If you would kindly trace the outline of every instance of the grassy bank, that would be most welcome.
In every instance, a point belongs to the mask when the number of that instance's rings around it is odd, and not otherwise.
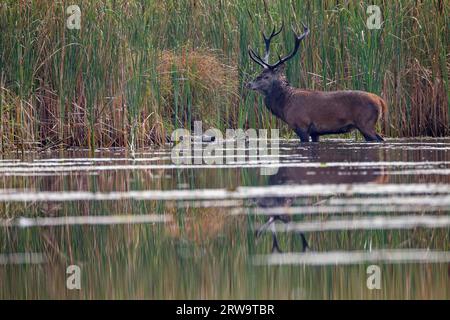
[[[262,48],[261,29],[268,31],[283,20],[286,26],[302,20],[311,28],[311,34],[303,44],[299,56],[288,63],[287,76],[294,85],[318,90],[361,89],[380,94],[389,104],[388,123],[381,128],[387,136],[440,136],[449,134],[449,38],[450,3],[444,0],[422,1],[374,1],[382,8],[384,24],[381,30],[367,30],[366,23],[368,2],[350,1],[345,5],[338,1],[281,1],[205,0],[165,1],[143,0],[45,1],[3,0],[0,6],[0,134],[2,149],[58,146],[110,147],[115,146],[139,147],[164,141],[174,128],[189,128],[195,120],[203,120],[205,129],[210,125],[222,129],[229,127],[283,127],[285,134],[292,134],[263,107],[261,98],[245,89],[243,84],[260,70],[247,57],[247,46]],[[66,7],[76,3],[81,9],[81,30],[71,30],[66,27]],[[272,51],[283,53],[293,47],[292,34],[286,29]]]

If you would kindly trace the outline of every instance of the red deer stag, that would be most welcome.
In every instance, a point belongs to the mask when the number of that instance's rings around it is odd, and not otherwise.
[[[303,24],[304,32],[299,37],[294,30],[295,44],[293,51],[285,57],[279,57],[279,61],[274,64],[269,64],[270,41],[283,30],[283,25],[277,33],[274,29],[269,37],[263,36],[265,44],[265,53],[263,59],[249,47],[248,51],[250,58],[264,69],[261,74],[252,81],[248,83],[247,88],[260,92],[264,97],[265,105],[274,115],[288,124],[296,133],[302,142],[309,142],[310,136],[313,142],[318,142],[321,135],[346,133],[358,129],[367,141],[383,141],[382,137],[375,131],[376,124],[382,114],[386,115],[387,107],[385,101],[380,97],[371,93],[356,90],[323,92],[297,88],[290,86],[284,74],[284,66],[287,61],[296,55],[301,42],[309,33],[308,27]]]

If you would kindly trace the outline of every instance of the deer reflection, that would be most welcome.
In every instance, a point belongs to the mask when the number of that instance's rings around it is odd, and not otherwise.
[[[343,143],[321,143],[319,144],[311,144],[307,149],[292,150],[298,155],[299,153],[311,162],[317,163],[317,167],[280,167],[275,175],[270,176],[268,183],[270,185],[290,185],[339,184],[386,183],[387,176],[384,173],[382,168],[370,166],[370,162],[378,162],[383,152],[378,146],[371,146],[356,144],[351,145]],[[256,237],[258,240],[265,231],[270,230],[272,237],[272,252],[282,252],[280,247],[275,228],[275,223],[289,223],[293,217],[289,214],[280,214],[280,209],[285,208],[287,209],[295,204],[295,198],[291,197],[266,197],[256,200],[256,207],[268,214],[269,220],[256,230]],[[355,163],[368,162],[368,166],[330,166],[322,165],[330,162]],[[310,249],[307,239],[303,233],[298,233],[302,244],[302,251],[306,251]],[[277,208],[277,213],[271,214],[269,210]],[[327,201],[326,199],[316,203],[317,206]]]

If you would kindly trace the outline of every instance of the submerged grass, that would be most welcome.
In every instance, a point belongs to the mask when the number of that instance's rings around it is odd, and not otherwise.
[[[213,206],[214,198],[206,199],[211,205],[200,206],[198,201],[182,201],[180,197],[158,201],[123,199],[115,201],[47,201],[18,202],[0,201],[0,223],[13,222],[17,218],[59,218],[68,217],[91,218],[94,222],[96,217],[159,214],[171,220],[166,223],[111,225],[70,225],[30,227],[0,227],[0,298],[35,299],[53,298],[88,299],[187,299],[418,299],[449,299],[449,263],[411,263],[391,264],[380,261],[375,264],[381,268],[382,290],[368,290],[367,285],[367,267],[375,262],[366,261],[358,265],[309,266],[304,264],[272,266],[254,264],[254,256],[271,254],[273,245],[270,229],[257,239],[255,229],[268,220],[267,216],[255,215],[248,209],[260,206],[285,206],[287,214],[294,206],[323,206],[323,212],[290,216],[294,222],[327,221],[341,217],[358,219],[380,216],[398,217],[402,212],[385,213],[374,211],[326,213],[325,207],[333,204],[331,200],[369,199],[346,192],[331,196],[311,196],[275,201],[269,197],[263,202],[250,198],[242,199],[240,206],[246,214],[234,215],[232,207]],[[236,190],[238,186],[273,186],[285,183],[313,183],[319,181],[331,184],[341,183],[349,179],[356,183],[378,184],[449,184],[450,176],[443,174],[395,174],[389,165],[373,168],[365,166],[351,169],[327,167],[326,163],[334,161],[401,163],[407,161],[415,168],[423,168],[424,162],[445,167],[450,160],[446,139],[427,143],[407,139],[402,144],[389,142],[385,145],[361,146],[335,143],[332,149],[322,143],[323,153],[316,147],[298,148],[293,144],[282,145],[282,153],[297,161],[317,162],[317,167],[279,172],[276,177],[262,176],[256,168],[214,169],[200,167],[180,170],[163,169],[78,171],[75,166],[88,160],[88,152],[60,151],[49,153],[25,153],[22,165],[39,164],[34,174],[0,175],[0,182],[4,194],[18,190],[25,192],[61,192],[61,200],[65,191],[83,191],[98,193],[185,189],[193,190],[216,189]],[[387,230],[378,225],[372,230],[343,230],[305,233],[312,253],[416,249],[448,252],[450,248],[450,228],[416,228],[409,230]],[[41,253],[47,263],[40,265],[1,265],[1,258],[9,253]],[[302,245],[299,234],[278,232],[279,247],[285,253],[301,251]],[[77,265],[81,267],[82,290],[66,290],[68,265]],[[121,165],[125,154],[110,150],[96,153],[99,164]],[[157,154],[150,150],[136,155],[147,163],[167,163],[166,154],[159,149]],[[399,193],[391,192],[381,195],[371,194],[368,198],[378,197],[381,206],[392,204],[397,196],[406,195],[398,188]],[[43,166],[58,166],[66,164],[74,169],[63,174],[57,170],[41,175]],[[419,206],[420,214],[447,215],[449,210],[431,211],[430,207]],[[430,190],[420,196],[433,195]],[[364,147],[366,152],[356,152]],[[2,166],[12,166],[4,161]]]
[[[244,84],[258,71],[247,56],[247,45],[262,49],[261,30],[268,30],[284,21],[286,26],[303,21],[310,27],[311,33],[296,58],[288,63],[287,76],[293,85],[318,90],[359,89],[374,92],[387,100],[389,107],[388,121],[383,124],[383,133],[389,136],[441,136],[449,134],[450,91],[449,86],[449,1],[439,0],[419,2],[410,0],[390,1],[326,1],[314,2],[298,0],[285,1],[199,0],[170,1],[80,0],[75,3],[81,8],[81,30],[71,30],[66,27],[68,1],[21,1],[5,0],[0,6],[0,139],[2,149],[15,148],[24,149],[37,146],[86,146],[90,148],[120,146],[134,148],[165,141],[174,128],[191,128],[195,120],[201,119],[208,125],[222,129],[228,127],[287,128],[265,109],[261,97],[244,89]],[[368,4],[379,4],[383,14],[382,30],[369,30],[366,26]],[[292,36],[287,28],[273,48],[272,53],[283,53],[293,47]]]
[[[255,266],[252,262],[253,255],[269,254],[273,246],[270,231],[258,239],[255,238],[255,227],[266,221],[266,217],[247,215],[234,216],[225,208],[177,207],[177,199],[168,202],[136,200],[15,203],[0,203],[0,218],[12,218],[20,216],[33,217],[95,216],[123,214],[144,215],[151,213],[163,214],[173,219],[168,223],[103,226],[71,226],[28,228],[0,228],[0,253],[29,252],[41,252],[48,263],[42,265],[0,266],[0,298],[35,299],[52,298],[127,299],[131,298],[174,299],[196,298],[201,299],[255,298],[302,299],[448,299],[450,292],[448,281],[448,264],[393,264],[377,263],[382,269],[382,290],[370,290],[366,287],[368,263],[350,266]],[[206,170],[200,173],[196,169],[179,172],[149,171],[118,171],[97,175],[76,175],[45,177],[4,177],[2,181],[4,189],[21,188],[48,190],[87,190],[91,191],[172,189],[180,182],[186,183],[193,176],[199,186],[220,184],[230,186],[259,184],[263,178],[250,169],[235,171]],[[313,252],[391,249],[423,249],[449,251],[449,228],[437,229],[417,228],[413,230],[385,230],[312,232],[305,234]],[[66,267],[74,263],[82,268],[82,290],[66,290]],[[279,246],[286,252],[298,252],[302,247],[298,233],[278,233]],[[293,217],[299,221],[317,220],[317,216]],[[362,212],[353,216],[366,217],[376,213]],[[326,220],[333,217],[320,213],[320,218]],[[171,175],[170,179],[161,178],[167,174]]]

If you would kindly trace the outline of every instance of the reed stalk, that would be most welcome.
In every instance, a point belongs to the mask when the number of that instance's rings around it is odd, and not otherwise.
[[[444,136],[449,134],[450,93],[449,86],[449,2],[440,0],[420,2],[408,0],[375,2],[383,12],[383,24],[381,30],[369,30],[366,25],[368,1],[349,1],[344,3],[330,0],[315,2],[296,0],[285,1],[201,0],[168,1],[82,0],[76,1],[81,9],[81,30],[71,30],[66,27],[66,9],[71,3],[64,1],[24,1],[4,0],[0,6],[0,99],[2,148],[23,149],[37,146],[130,147],[136,148],[166,141],[172,131],[178,127],[191,128],[196,119],[216,128],[281,128],[284,135],[292,135],[289,129],[266,110],[260,96],[245,89],[245,83],[260,71],[247,56],[248,45],[262,50],[261,30],[268,31],[283,20],[286,28],[273,47],[273,59],[291,49],[293,44],[289,26],[300,27],[299,21],[307,23],[311,30],[297,57],[287,64],[287,77],[293,85],[316,90],[360,89],[380,94],[389,105],[388,122],[382,125],[383,134],[391,137]]]

